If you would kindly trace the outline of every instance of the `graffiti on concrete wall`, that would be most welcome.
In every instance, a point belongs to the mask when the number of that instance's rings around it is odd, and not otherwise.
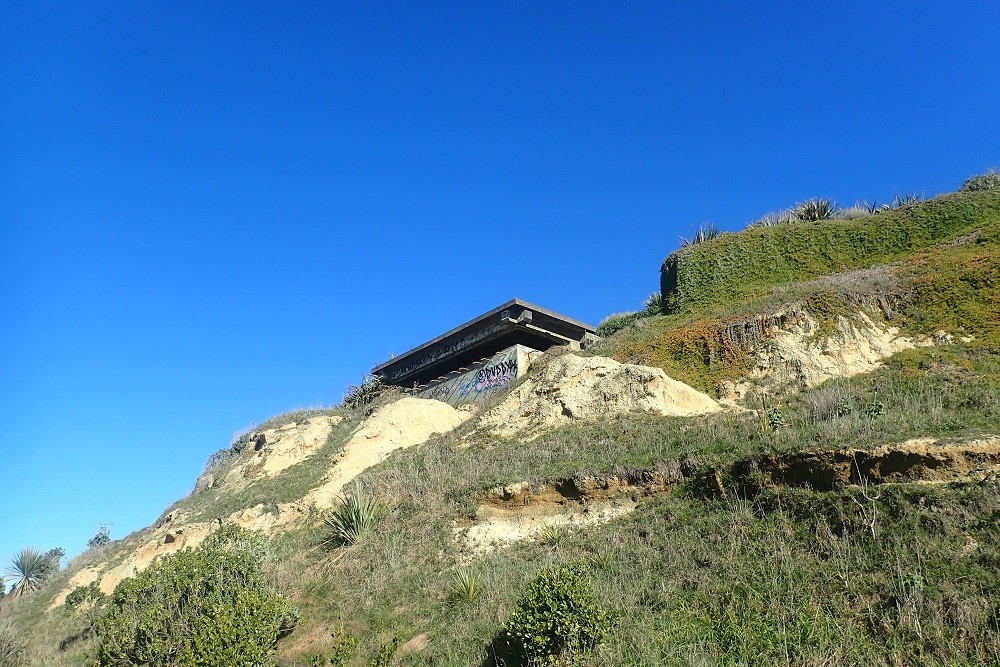
[[[519,376],[519,372],[523,373],[525,363],[519,363],[519,354],[520,346],[514,346],[478,363],[467,370],[453,374],[448,378],[433,382],[427,387],[415,392],[416,396],[444,401],[453,404],[473,402],[480,402],[490,395],[505,388]]]
[[[480,392],[506,386],[517,377],[518,367],[516,350],[510,350],[506,356],[496,361],[492,360],[482,368],[477,370],[469,388],[473,391]]]

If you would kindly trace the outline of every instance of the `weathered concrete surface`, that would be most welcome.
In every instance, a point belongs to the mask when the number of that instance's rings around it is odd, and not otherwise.
[[[474,364],[464,370],[455,371],[444,380],[434,381],[425,388],[419,388],[411,394],[416,397],[437,400],[454,405],[469,403],[481,404],[504,390],[517,379],[526,373],[532,358],[540,353],[534,349],[521,345],[516,345],[499,352],[490,358]]]

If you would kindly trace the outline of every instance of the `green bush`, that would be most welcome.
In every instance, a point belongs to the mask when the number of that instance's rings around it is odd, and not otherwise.
[[[66,596],[64,604],[67,609],[73,610],[85,604],[92,602],[96,604],[102,602],[107,597],[100,589],[96,581],[86,586],[77,586]]]
[[[597,645],[610,628],[609,614],[591,594],[582,563],[570,563],[559,566],[546,568],[530,583],[502,632],[501,637],[515,660],[531,665],[575,664],[588,651]]]
[[[988,190],[996,190],[1000,189],[1000,173],[995,170],[991,170],[985,173],[971,177],[965,180],[959,190],[961,192],[972,192]]]
[[[601,321],[596,330],[597,335],[603,337],[608,337],[621,330],[626,328],[645,315],[641,310],[637,312],[630,312],[613,314],[605,318]]]
[[[97,652],[97,665],[103,667],[137,665],[153,667],[189,667],[268,666],[273,663],[272,652],[280,634],[293,625],[298,613],[271,584],[262,566],[266,555],[264,537],[235,526],[226,526],[211,536],[197,549],[186,549],[159,559],[138,575],[119,584],[96,623],[100,642]]]

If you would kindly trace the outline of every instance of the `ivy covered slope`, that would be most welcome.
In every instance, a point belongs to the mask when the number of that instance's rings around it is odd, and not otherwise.
[[[794,303],[808,311],[829,333],[838,315],[869,311],[908,334],[930,336],[939,331],[976,339],[985,349],[1000,350],[1000,332],[995,325],[1000,319],[1000,188],[953,193],[850,220],[828,220],[754,227],[681,248],[667,257],[661,268],[662,315],[642,318],[619,332],[599,351],[613,357],[662,367],[670,375],[708,392],[717,391],[719,381],[736,379],[749,373],[756,361],[747,352],[760,341],[760,330],[776,322],[767,318]]]
[[[1000,191],[954,193],[854,220],[828,220],[749,228],[737,234],[724,234],[708,242],[690,245],[672,254],[665,260],[661,270],[661,288],[667,313],[691,312],[713,306],[736,303],[765,294],[772,288],[849,270],[896,262],[966,234],[989,228],[995,232],[1000,218]]]

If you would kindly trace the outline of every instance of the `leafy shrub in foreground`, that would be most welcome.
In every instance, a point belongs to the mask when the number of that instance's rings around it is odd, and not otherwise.
[[[273,664],[272,651],[280,634],[294,623],[297,612],[270,583],[262,567],[266,544],[261,536],[235,526],[226,526],[210,537],[197,550],[186,549],[159,559],[138,575],[119,584],[97,622],[100,643],[97,653],[97,665],[104,667],[122,667],[133,665],[156,667],[226,667],[233,665],[261,667]]]
[[[588,651],[597,645],[610,628],[610,620],[607,612],[591,594],[582,563],[571,563],[547,568],[528,584],[526,591],[501,634],[501,638],[515,658],[529,665],[575,664]]]

